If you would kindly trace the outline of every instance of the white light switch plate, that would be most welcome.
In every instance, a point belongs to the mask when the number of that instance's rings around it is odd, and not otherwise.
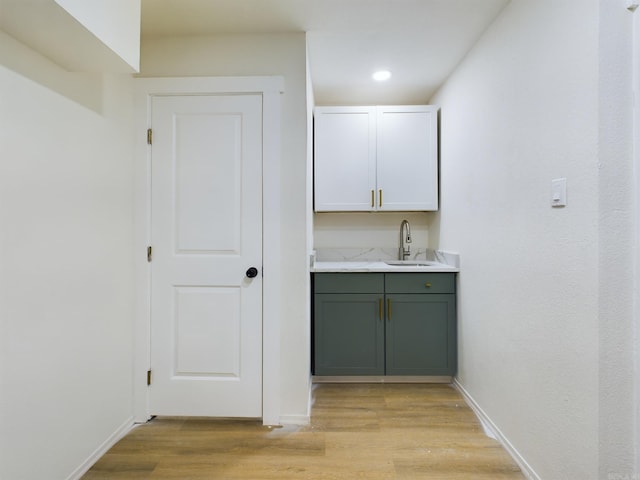
[[[552,207],[565,207],[567,204],[567,188],[566,178],[561,178],[552,180],[551,197],[551,203]]]

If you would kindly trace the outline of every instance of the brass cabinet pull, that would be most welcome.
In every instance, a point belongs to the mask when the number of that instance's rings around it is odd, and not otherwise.
[[[381,298],[379,298],[379,318],[382,322],[383,318],[383,312],[384,308],[383,303],[383,299]]]
[[[392,310],[391,309],[391,300],[389,297],[387,300],[387,320],[390,321],[391,321]]]
[[[382,189],[379,189],[379,207],[382,207],[383,203],[383,198]]]
[[[371,190],[371,206],[373,209],[374,205],[375,199],[375,194],[374,190]]]
[[[425,286],[426,288],[430,288],[432,285],[431,283],[426,283]]]

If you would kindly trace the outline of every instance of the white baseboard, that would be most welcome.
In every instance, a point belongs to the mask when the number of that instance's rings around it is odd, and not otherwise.
[[[457,378],[454,378],[453,385],[462,395],[478,418],[486,434],[490,437],[498,441],[505,449],[519,466],[525,476],[529,480],[540,480],[540,478],[534,470],[489,417],[459,382]]]
[[[67,480],[78,480],[115,444],[135,427],[133,417],[130,417],[111,435],[73,472],[67,477]]]
[[[308,392],[308,396],[307,415],[280,415],[279,420],[279,425],[290,425],[305,426],[310,424],[310,414],[313,403],[313,390],[314,386],[311,381],[311,377],[310,375],[308,384],[309,388]]]
[[[310,415],[284,415],[280,417],[280,425],[297,425],[304,426],[310,423]]]

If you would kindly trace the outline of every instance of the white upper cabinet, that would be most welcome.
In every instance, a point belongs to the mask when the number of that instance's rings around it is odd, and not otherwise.
[[[437,106],[379,106],[375,107],[316,107],[315,112],[314,164],[315,210],[319,212],[340,211],[429,211],[438,209],[437,118]]]
[[[377,209],[385,211],[426,211],[438,209],[437,109],[435,106],[422,106],[410,107],[406,106],[394,107],[377,107],[377,178],[378,200]]]
[[[314,128],[315,132],[314,143],[314,161],[315,207],[316,211],[368,211],[374,208],[374,192],[376,188],[376,120],[374,107],[321,107],[315,109]]]

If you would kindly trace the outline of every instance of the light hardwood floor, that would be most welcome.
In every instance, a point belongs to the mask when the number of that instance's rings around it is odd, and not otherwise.
[[[511,458],[497,442],[485,436],[475,416],[457,391],[449,385],[401,384],[323,384],[314,386],[314,401],[310,426],[263,427],[258,421],[193,418],[158,418],[135,429],[118,443],[86,473],[82,480],[112,479],[186,480],[225,479],[277,480],[296,479],[332,480],[345,479],[389,480],[454,480],[462,479],[521,480],[525,478]]]

